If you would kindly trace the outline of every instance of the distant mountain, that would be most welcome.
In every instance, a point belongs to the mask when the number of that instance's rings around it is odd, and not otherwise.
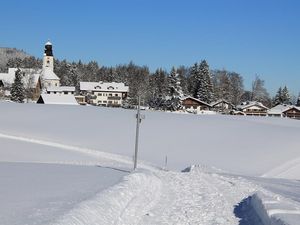
[[[6,69],[5,68],[7,63],[9,59],[14,58],[18,58],[16,57],[23,59],[27,57],[29,57],[31,56],[22,50],[19,50],[15,48],[10,48],[0,47],[0,70]]]

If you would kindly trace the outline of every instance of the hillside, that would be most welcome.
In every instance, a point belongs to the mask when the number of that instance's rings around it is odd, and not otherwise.
[[[0,47],[0,71],[3,71],[6,66],[7,63],[9,59],[15,58],[19,57],[18,58],[24,59],[23,58],[29,57],[31,56],[22,50],[19,50],[15,48],[12,48]]]

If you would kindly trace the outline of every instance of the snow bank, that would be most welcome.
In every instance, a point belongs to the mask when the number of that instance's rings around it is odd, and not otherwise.
[[[124,177],[123,181],[116,185],[104,191],[99,193],[91,199],[83,202],[55,222],[51,225],[75,225],[98,224],[105,225],[116,224],[121,225],[123,224],[138,225],[141,218],[144,215],[156,204],[160,196],[161,181],[154,175],[146,172],[142,173],[138,172]]]
[[[291,203],[290,200],[284,199],[280,199],[283,197],[269,195],[265,193],[261,192],[257,192],[248,198],[250,200],[247,202],[249,206],[253,208],[256,214],[259,218],[259,222],[263,225],[298,225],[300,220],[300,211],[295,204]],[[252,218],[248,218],[248,220],[254,220],[252,213]]]

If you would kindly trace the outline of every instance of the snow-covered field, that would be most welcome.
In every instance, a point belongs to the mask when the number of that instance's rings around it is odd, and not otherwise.
[[[149,224],[272,224],[288,224],[300,224],[300,181],[300,138],[299,140],[300,121],[287,119],[210,115],[197,115],[142,111],[146,116],[141,125],[139,158],[143,160],[139,165],[139,170],[134,173],[129,173],[132,167],[132,158],[134,147],[135,123],[134,111],[130,110],[82,106],[66,106],[0,103],[0,224]],[[189,172],[183,173],[179,171],[193,164],[208,165],[194,168]],[[167,155],[168,161],[167,168],[172,171],[160,170]],[[279,177],[297,180],[274,179]]]

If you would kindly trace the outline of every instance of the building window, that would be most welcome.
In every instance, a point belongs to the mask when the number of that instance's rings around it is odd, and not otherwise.
[[[113,96],[112,95],[110,92],[109,96]]]
[[[98,93],[98,96],[102,96],[102,93]]]
[[[66,91],[64,91],[64,94],[67,95],[69,93]]]
[[[103,101],[103,103],[107,103],[107,101]]]
[[[118,94],[115,94],[115,96],[118,96]]]
[[[112,101],[108,101],[109,104],[112,104]]]

